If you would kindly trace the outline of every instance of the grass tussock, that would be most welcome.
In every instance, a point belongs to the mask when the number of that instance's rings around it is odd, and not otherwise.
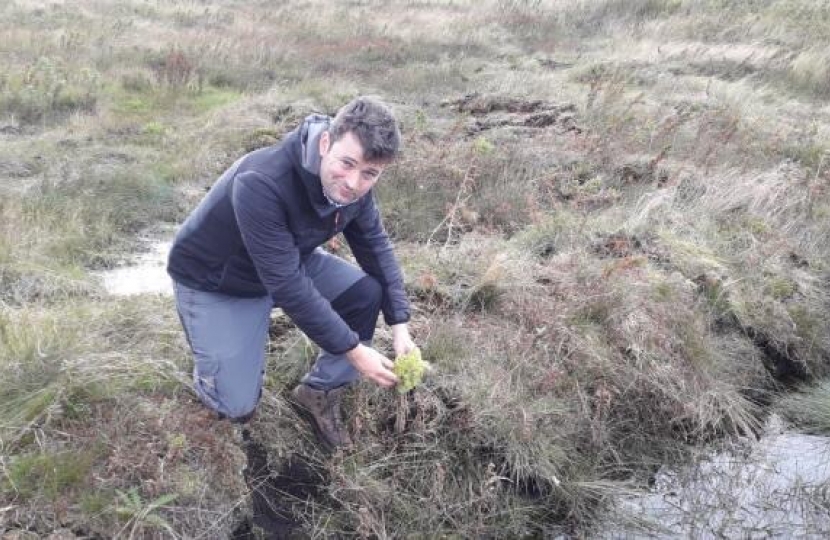
[[[438,312],[416,323],[425,336],[424,355],[438,370],[424,387],[401,399],[369,387],[358,388],[352,399],[350,424],[362,441],[356,455],[321,464],[332,483],[332,492],[312,498],[312,507],[293,508],[295,521],[330,535],[365,529],[376,534],[418,534],[427,519],[430,530],[471,535],[494,529],[521,536],[561,532],[585,525],[609,498],[628,489],[626,480],[662,463],[681,459],[692,445],[712,437],[756,431],[758,408],[752,400],[772,384],[768,373],[751,353],[752,343],[736,334],[730,340],[708,331],[703,299],[694,284],[677,273],[665,274],[644,257],[631,256],[597,262],[594,254],[533,257],[515,250],[522,242],[484,244],[470,235],[453,250],[437,256],[456,273],[433,275],[429,288],[451,301],[433,304]],[[453,296],[473,299],[484,283],[488,288],[488,302],[451,303]],[[284,444],[268,438],[274,455],[285,455]],[[428,512],[415,509],[416,501],[434,501]],[[288,429],[262,420],[268,433]],[[419,256],[436,256],[438,247]],[[471,310],[475,317],[466,316],[457,309]],[[378,508],[370,514],[360,508]]]
[[[179,379],[175,362],[169,358],[178,345],[175,335],[162,333],[157,327],[160,304],[156,302],[117,304],[79,303],[62,309],[42,308],[4,308],[2,314],[2,335],[5,347],[0,358],[4,372],[3,385],[3,429],[11,429],[4,438],[7,442],[23,435],[31,424],[44,428],[43,418],[74,412],[85,403],[115,398],[121,391],[133,389],[159,390],[175,388]],[[99,346],[103,339],[107,347]]]
[[[789,74],[789,79],[794,85],[807,91],[819,97],[827,97],[830,90],[830,50],[812,49],[801,52],[792,62]]]
[[[3,112],[3,116],[10,117],[23,125],[32,124],[50,123],[77,112],[84,113],[94,112],[101,90],[101,74],[89,67],[77,70],[72,66],[67,66],[57,59],[44,56],[18,73],[7,73],[0,81],[0,108]]]
[[[807,432],[820,435],[825,435],[830,432],[830,388],[825,381],[820,384],[804,388],[799,392],[787,396],[778,401],[776,405],[777,410],[786,418]]]

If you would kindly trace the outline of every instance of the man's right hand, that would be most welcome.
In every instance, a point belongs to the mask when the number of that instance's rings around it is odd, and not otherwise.
[[[394,365],[392,361],[374,349],[361,344],[345,354],[350,363],[365,377],[383,387],[389,388],[394,386],[398,383],[398,379],[391,370]]]

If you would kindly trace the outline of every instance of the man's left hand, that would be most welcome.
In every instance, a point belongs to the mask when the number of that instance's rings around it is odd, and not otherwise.
[[[399,324],[391,326],[393,336],[393,346],[396,356],[397,357],[409,353],[417,347],[410,335],[407,323]]]

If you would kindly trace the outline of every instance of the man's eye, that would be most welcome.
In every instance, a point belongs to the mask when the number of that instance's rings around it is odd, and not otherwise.
[[[354,165],[350,162],[346,160],[341,160],[341,164],[344,168],[349,169],[351,169],[353,166]]]

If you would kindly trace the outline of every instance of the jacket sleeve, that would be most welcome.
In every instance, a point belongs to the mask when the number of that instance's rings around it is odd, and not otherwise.
[[[381,285],[384,293],[381,307],[386,323],[392,325],[407,322],[410,318],[410,307],[404,287],[402,271],[394,255],[392,244],[383,226],[379,212],[371,194],[368,194],[357,217],[346,226],[343,233],[358,263],[365,272],[375,278]]]
[[[289,230],[285,213],[278,195],[266,177],[254,171],[249,171],[238,175],[233,184],[232,199],[235,215],[244,244],[253,262],[260,279],[273,300],[276,307],[280,307],[307,336],[323,349],[333,354],[341,354],[359,345],[359,338],[332,308],[329,302],[320,295],[310,278],[305,274],[293,233]]]

